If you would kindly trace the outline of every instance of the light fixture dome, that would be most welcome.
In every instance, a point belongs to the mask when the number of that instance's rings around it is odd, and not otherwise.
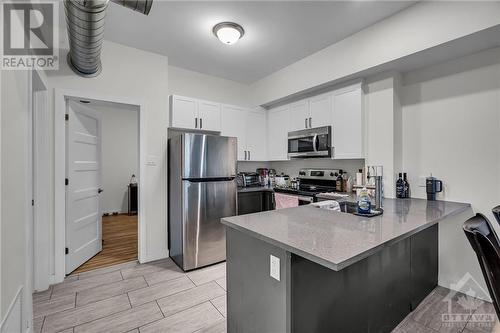
[[[242,26],[238,24],[231,22],[223,22],[219,23],[213,27],[213,32],[216,37],[223,43],[229,45],[235,44],[244,34],[244,30]]]

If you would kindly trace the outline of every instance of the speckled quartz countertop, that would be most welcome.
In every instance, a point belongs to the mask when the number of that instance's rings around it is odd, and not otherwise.
[[[369,218],[317,208],[310,205],[232,217],[222,218],[222,223],[229,227],[245,233],[295,254],[337,271],[367,257],[381,249],[433,225],[448,217],[459,214],[470,208],[471,204],[441,201],[429,201],[421,199],[384,199],[384,214],[376,217]]]

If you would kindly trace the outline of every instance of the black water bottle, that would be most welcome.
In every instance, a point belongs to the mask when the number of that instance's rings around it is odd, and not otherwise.
[[[402,173],[399,173],[399,177],[396,182],[396,197],[399,198],[404,198],[404,181],[402,177]]]
[[[344,191],[343,184],[343,170],[339,170],[339,173],[336,180],[336,191],[338,192],[342,192]]]
[[[410,198],[410,185],[408,181],[407,180],[407,173],[403,173],[404,190],[403,197],[406,198]]]

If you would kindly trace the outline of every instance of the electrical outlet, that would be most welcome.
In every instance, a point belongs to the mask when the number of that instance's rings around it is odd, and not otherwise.
[[[270,276],[278,281],[280,281],[280,260],[279,258],[272,255],[270,255]]]

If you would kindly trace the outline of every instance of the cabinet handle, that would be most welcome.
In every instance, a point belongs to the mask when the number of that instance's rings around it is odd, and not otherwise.
[[[198,118],[195,118],[195,128],[199,127],[198,126]]]
[[[200,118],[200,130],[202,127],[202,118]]]
[[[309,128],[312,128],[312,117],[310,117],[309,120]]]
[[[245,149],[244,153],[245,151],[245,156],[244,160],[247,160],[247,152]]]
[[[305,120],[305,128],[308,128],[307,119],[306,117]]]
[[[251,160],[251,156],[250,153],[252,152],[248,151],[248,160]]]

